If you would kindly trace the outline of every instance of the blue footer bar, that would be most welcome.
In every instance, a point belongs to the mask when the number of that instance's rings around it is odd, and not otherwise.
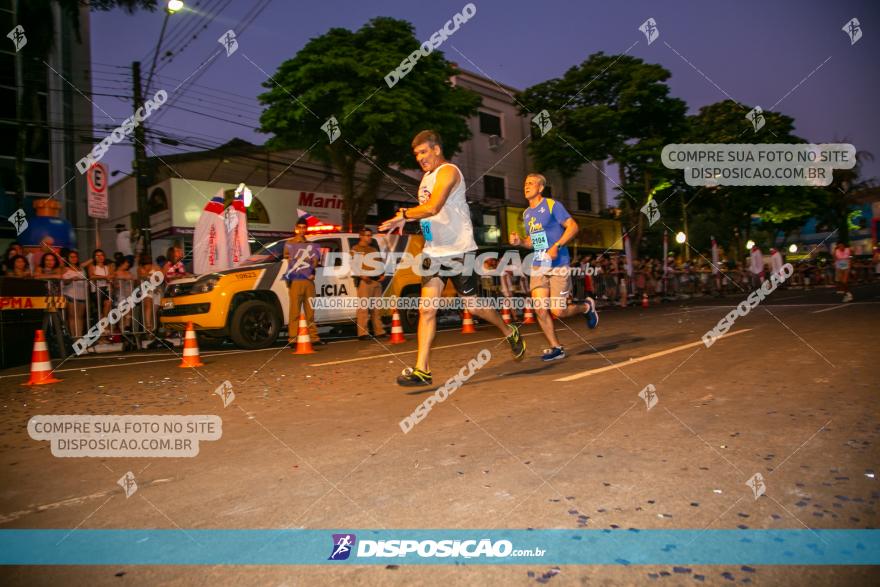
[[[459,564],[692,565],[750,564],[755,565],[880,565],[880,530],[380,530],[280,530],[258,529],[236,530],[137,530],[0,530],[0,565],[234,565]]]

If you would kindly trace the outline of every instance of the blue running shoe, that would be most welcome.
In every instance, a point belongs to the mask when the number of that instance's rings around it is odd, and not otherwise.
[[[589,308],[584,314],[585,318],[589,329],[594,329],[598,326],[599,318],[596,308],[596,303],[594,299],[590,297],[585,298],[585,303]]]
[[[547,362],[553,361],[560,360],[565,358],[565,352],[563,347],[555,347],[548,349],[544,349],[542,357],[542,361]]]

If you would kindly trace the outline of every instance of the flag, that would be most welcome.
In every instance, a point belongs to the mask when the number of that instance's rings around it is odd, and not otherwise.
[[[224,221],[227,233],[228,251],[228,256],[230,267],[238,267],[242,261],[248,258],[251,253],[248,239],[247,218],[245,203],[245,191],[250,191],[242,182],[235,191],[233,200],[224,213]]]
[[[223,219],[223,189],[212,198],[205,207],[196,224],[193,239],[193,268],[196,275],[229,269],[228,246],[226,229]]]

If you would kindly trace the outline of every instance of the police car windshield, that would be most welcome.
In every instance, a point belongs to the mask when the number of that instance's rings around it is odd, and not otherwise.
[[[284,245],[286,241],[283,239],[267,245],[262,246],[254,253],[243,261],[240,265],[251,265],[279,261],[283,260],[283,253]]]

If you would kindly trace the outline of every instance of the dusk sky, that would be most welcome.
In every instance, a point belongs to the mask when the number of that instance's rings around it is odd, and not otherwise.
[[[880,35],[878,2],[847,0],[828,2],[707,1],[543,2],[484,0],[474,2],[477,14],[448,39],[440,50],[459,66],[521,89],[560,75],[595,52],[624,53],[661,64],[671,72],[671,94],[686,100],[692,114],[702,106],[731,97],[744,105],[779,111],[796,119],[795,133],[811,142],[848,142],[879,157],[866,165],[865,175],[880,177],[880,122],[875,109],[880,87],[877,76]],[[308,2],[272,0],[245,31],[240,33],[242,18],[267,0],[234,0],[168,65],[160,63],[149,94],[161,88],[170,91],[219,48],[217,40],[230,27],[239,34],[239,51],[228,58],[224,54],[210,61],[192,89],[175,105],[207,116],[172,108],[155,113],[147,127],[202,145],[218,145],[236,136],[260,144],[267,137],[255,132],[260,109],[256,100],[266,76],[257,66],[271,75],[310,40],[333,27],[358,28],[375,16],[389,16],[413,22],[419,38],[425,40],[465,5],[466,1],[424,3],[395,1],[373,2]],[[118,10],[108,13],[92,12],[91,33],[95,93],[130,94],[130,62],[140,59],[146,77],[163,20],[163,12],[127,14]],[[194,23],[202,6],[212,13],[227,0],[188,1],[189,11],[171,15],[163,49],[177,46],[180,31]],[[130,114],[129,103],[113,97],[96,97],[96,104],[119,121]],[[131,148],[121,145],[113,148],[103,160],[113,169],[130,170]],[[637,27],[650,16],[656,20],[661,35],[650,45]],[[863,37],[853,45],[841,29],[853,16],[861,22]],[[100,110],[95,108],[95,124],[112,124]],[[158,153],[182,152],[159,144]]]

